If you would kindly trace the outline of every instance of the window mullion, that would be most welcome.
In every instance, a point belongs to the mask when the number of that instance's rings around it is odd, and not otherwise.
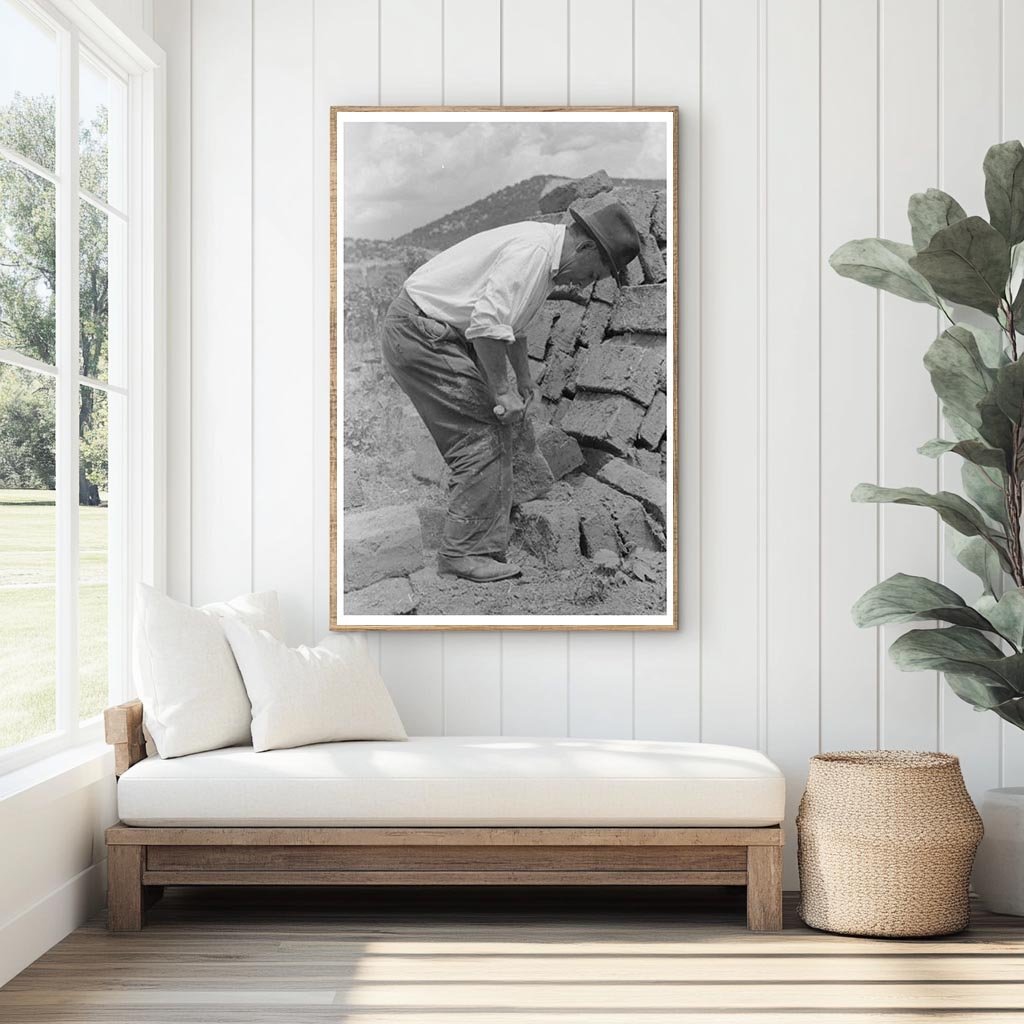
[[[57,197],[57,582],[58,589],[57,642],[57,729],[69,734],[77,733],[79,716],[78,587],[79,430],[78,359],[79,336],[79,249],[78,38],[75,29],[60,32],[60,91],[57,120],[58,141],[57,150],[58,184]]]

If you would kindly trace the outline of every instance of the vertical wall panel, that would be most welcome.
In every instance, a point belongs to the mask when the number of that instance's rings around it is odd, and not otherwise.
[[[568,648],[565,634],[550,632],[537,633],[516,632],[504,634],[502,644],[502,733],[508,735],[568,736]]]
[[[970,213],[985,212],[982,160],[987,149],[999,136],[999,63],[992,59],[993,45],[999,36],[1000,0],[944,0],[940,6],[940,161],[938,185],[957,198]],[[1000,784],[1000,720],[993,714],[981,715],[956,696],[943,681],[941,688],[942,726],[940,748],[958,753],[969,788],[976,799],[986,789]],[[954,559],[943,536],[941,580],[970,601],[980,595],[979,581]],[[947,454],[939,462],[940,488],[962,493],[959,457]],[[958,309],[955,318],[995,328],[995,322],[972,310]],[[919,371],[917,387],[930,387],[924,369]],[[964,66],[972,68],[971,75],[963,75]],[[939,525],[943,535],[949,528]]]
[[[759,233],[758,9],[755,0],[718,0],[703,5],[702,47],[701,166],[702,235],[701,309],[701,398],[702,662],[702,740],[753,746],[759,745],[758,586],[759,495],[758,490],[758,355]]]
[[[501,634],[497,632],[453,632],[444,636],[444,672],[445,732],[452,734],[486,735],[501,732]],[[466,0],[445,0],[444,70],[445,100],[449,104],[498,102],[501,87],[499,58],[501,41],[499,4],[491,0],[473,2],[471,14]],[[465,196],[466,203],[479,197]]]
[[[314,333],[313,168],[313,0],[255,0],[253,7],[253,529],[253,584],[256,589],[277,589],[287,638],[292,643],[312,643],[318,638],[309,588],[314,572],[314,466],[311,439],[314,423],[310,388],[318,339]]]
[[[442,85],[442,0],[381,0],[381,103],[385,105],[436,105],[441,103]]]
[[[999,140],[1024,139],[1024,104],[1020,101],[1024,93],[1024,62],[1020,61],[1019,42],[1024,36],[1024,5],[1014,0],[1003,0],[1001,13],[1000,68],[1002,75],[999,109],[1001,120],[999,128]],[[1024,786],[1024,732],[1007,723],[1001,723],[1002,757],[1002,784],[1009,786]]]
[[[192,493],[191,550],[192,598],[197,603],[229,598],[252,587],[252,272],[251,145],[252,27],[250,6],[226,0],[205,0],[192,6],[192,265],[191,269],[192,347],[191,351]]]
[[[814,618],[803,613],[819,607],[819,489],[820,485],[819,328],[819,213],[819,0],[784,0],[767,6],[765,104],[767,126],[766,181],[771,200],[766,221],[766,394],[767,499],[766,660],[766,750],[787,775],[787,824],[793,821],[803,787],[809,757],[819,750],[819,635]],[[788,877],[795,882],[796,846],[789,843],[785,852]]]
[[[418,735],[444,735],[444,666],[443,637],[440,631],[384,637],[380,647],[379,663],[382,675],[408,733]]]
[[[380,0],[380,44],[381,104],[437,105],[441,103],[442,80],[442,0]],[[420,733],[443,734],[445,717],[444,671],[444,635],[439,632],[417,634],[385,634],[380,637],[380,659],[383,673],[403,717],[410,716],[414,724],[410,729]]]
[[[152,17],[151,0],[96,0],[96,6],[117,25],[126,30],[146,33],[150,32]]]
[[[508,105],[527,104],[567,104],[568,57],[567,38],[567,0],[548,2],[532,0],[503,3],[502,42],[503,102]],[[568,728],[569,679],[568,674],[568,637],[562,633],[525,634],[508,632],[503,639],[502,692],[502,721],[504,731],[509,734],[565,735]]]
[[[575,633],[569,636],[569,699],[571,735],[583,736],[632,736],[633,637],[625,631],[595,636]],[[632,49],[632,8],[630,0],[604,0],[584,4],[578,0],[570,5],[570,100],[575,105],[629,105],[632,100],[632,76],[615,72],[630,63],[626,56]]]
[[[379,102],[378,32],[379,24],[378,0],[347,0],[343,5],[329,0],[314,0],[314,29],[311,43],[314,63],[316,95],[314,110],[318,148],[322,146],[325,159],[317,165],[318,176],[322,176],[322,201],[326,202],[328,175],[328,112],[331,105],[373,105]],[[320,258],[326,257],[326,224],[324,234],[325,246]]]
[[[600,737],[631,738],[633,734],[633,667],[632,634],[608,631],[604,633],[569,633],[568,669],[569,675],[569,736]]]
[[[501,0],[443,0],[444,23],[443,102],[448,105],[499,105],[501,100]]]
[[[191,157],[191,5],[173,0],[157,0],[154,9],[154,36],[167,54],[166,76],[167,134],[170,144],[166,146],[167,233],[166,430],[166,580],[169,596],[187,603],[191,601],[191,524],[193,507],[191,489],[191,393],[190,384],[191,356]]]
[[[536,104],[566,104],[567,100],[568,67],[567,0],[517,0],[503,3],[502,102],[507,105]]]
[[[447,634],[443,639],[443,665],[444,733],[448,735],[496,735],[502,732],[501,714],[502,640],[501,633],[487,633]]]
[[[637,738],[698,740],[700,725],[700,513],[699,490],[700,458],[700,229],[700,0],[638,0],[635,6],[635,102],[640,105],[672,105],[680,107],[679,181],[679,271],[676,352],[679,435],[677,469],[679,476],[677,517],[680,631],[669,633],[636,633],[634,653],[634,725]]]
[[[314,343],[312,377],[309,394],[313,412],[313,432],[309,442],[314,464],[313,505],[314,564],[311,595],[315,636],[321,636],[331,621],[329,602],[329,280],[329,109],[336,105],[373,105],[379,100],[378,37],[378,0],[350,0],[343,6],[329,0],[314,0],[312,55],[314,67],[314,99],[312,113],[314,132],[313,178]],[[379,635],[369,636],[371,653],[379,658]]]
[[[877,188],[877,0],[824,0],[821,10],[821,386],[821,591],[820,595],[821,667],[821,747],[826,750],[873,748],[878,741],[878,636],[875,630],[858,630],[851,621],[850,606],[877,578],[878,512],[849,501],[855,483],[877,481],[877,387],[878,297],[874,291],[836,275],[827,265],[828,256],[845,241],[877,234],[878,201]]]
[[[633,17],[632,4],[623,0],[569,0],[569,102],[574,105],[629,105],[633,87]]]
[[[903,241],[910,237],[906,211],[909,195],[936,182],[938,163],[937,112],[937,1],[931,0],[882,0],[880,100],[881,120],[881,236]],[[881,484],[888,486],[917,486],[932,492],[938,484],[935,463],[917,454],[917,447],[937,432],[938,405],[921,364],[923,353],[937,332],[938,320],[933,308],[883,294],[881,301]],[[936,749],[938,738],[938,693],[936,673],[902,673],[883,655],[881,666],[882,745],[889,748]],[[937,578],[939,540],[935,514],[927,510],[900,506],[882,506],[881,578],[900,572]],[[905,630],[894,626],[882,629],[885,648]],[[869,525],[874,513],[870,506],[862,506],[863,522]]]

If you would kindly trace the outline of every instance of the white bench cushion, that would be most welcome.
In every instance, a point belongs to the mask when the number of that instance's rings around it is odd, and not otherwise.
[[[257,753],[250,747],[225,748],[168,760],[152,757],[137,763],[120,778],[117,789],[120,819],[128,825],[223,826],[768,826],[783,821],[786,789],[782,772],[760,752],[731,746],[654,741],[490,737],[412,737],[404,743],[369,741],[331,743]]]

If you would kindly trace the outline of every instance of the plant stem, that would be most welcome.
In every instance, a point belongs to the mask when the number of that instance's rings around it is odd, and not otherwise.
[[[1008,548],[1015,585],[1019,588],[1024,587],[1024,561],[1021,550],[1021,522],[1022,502],[1021,483],[1018,467],[1018,454],[1021,450],[1022,434],[1019,414],[1018,421],[1014,423],[1012,433],[1012,449],[1004,496],[1004,502],[1007,519],[1007,534]],[[1013,309],[1007,304],[1007,329],[1012,357],[1016,363],[1018,357]]]
[[[1008,476],[1005,498],[1005,505],[1008,523],[1008,553],[1010,558],[1012,574],[1015,584],[1019,588],[1024,587],[1024,563],[1022,559],[1020,537],[1021,489],[1017,474],[1014,470]],[[1019,445],[1019,427],[1014,427],[1014,445]]]

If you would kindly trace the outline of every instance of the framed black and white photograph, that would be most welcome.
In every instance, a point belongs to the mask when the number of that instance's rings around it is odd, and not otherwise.
[[[675,629],[678,624],[677,561],[677,149],[677,108],[336,108],[331,109],[331,604],[333,629]]]

